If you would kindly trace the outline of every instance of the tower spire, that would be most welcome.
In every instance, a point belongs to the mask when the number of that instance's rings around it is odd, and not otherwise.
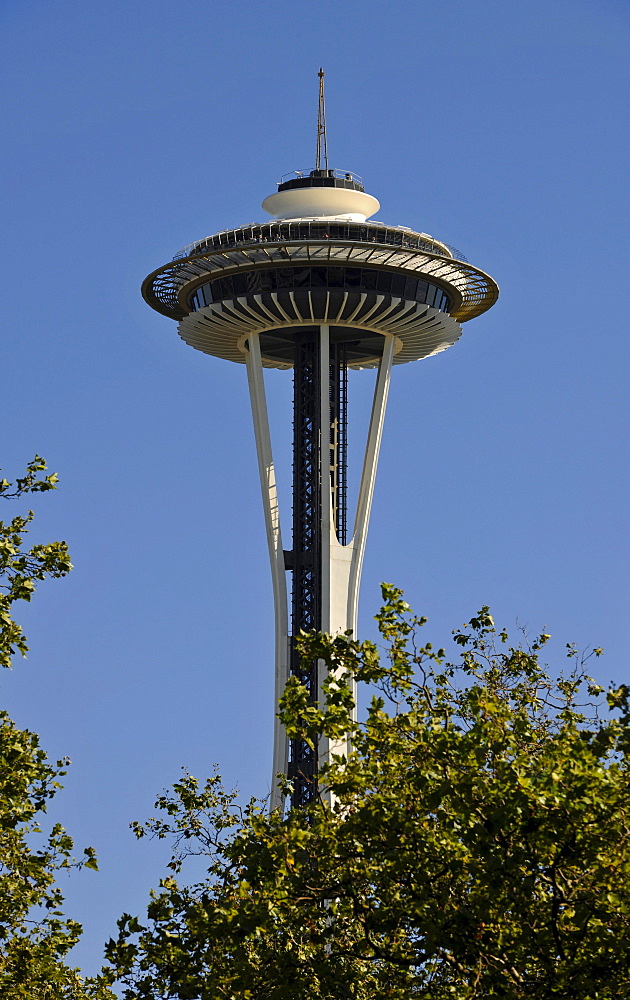
[[[459,324],[484,312],[497,300],[498,288],[489,275],[454,257],[446,245],[412,229],[368,222],[380,203],[365,191],[360,178],[350,172],[328,169],[323,72],[320,68],[316,170],[294,171],[262,205],[274,221],[223,231],[196,242],[144,279],[143,296],[157,311],[179,321],[179,337],[202,353],[246,364],[274,597],[275,637],[275,699],[277,705],[291,676],[299,682],[307,713],[323,702],[327,665],[320,659],[300,657],[297,642],[302,633],[322,632],[336,636],[356,636],[359,589],[392,366],[436,355],[457,341],[463,331]],[[288,785],[276,776],[286,775],[293,809],[321,801],[334,805],[328,777],[318,777],[326,765],[349,754],[351,734],[308,739],[302,732],[290,734],[275,715],[271,809],[284,809]],[[292,547],[284,548],[263,368],[294,369]],[[347,369],[378,368],[353,525],[347,531]]]
[[[319,172],[321,169],[328,170],[328,158],[327,145],[326,122],[325,100],[324,89],[324,78],[325,74],[322,67],[318,71],[319,83],[318,119],[317,128],[317,144],[315,168]]]

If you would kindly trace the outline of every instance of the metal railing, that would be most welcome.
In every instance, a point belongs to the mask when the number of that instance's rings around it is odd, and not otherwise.
[[[362,178],[354,172],[340,169],[328,169],[319,173],[323,176],[334,177],[334,178],[350,180],[357,184],[363,186]],[[302,171],[296,170],[283,175],[278,183],[279,185],[295,179],[309,178],[312,173],[311,169]]]
[[[349,222],[327,222],[280,221],[258,224],[251,224],[234,229],[222,231],[185,247],[172,257],[174,261],[216,250],[228,250],[254,244],[329,240],[333,242],[367,242],[384,244],[409,249],[416,249],[466,262],[466,257],[457,250],[442,241],[435,241],[430,236],[376,222],[353,223]]]

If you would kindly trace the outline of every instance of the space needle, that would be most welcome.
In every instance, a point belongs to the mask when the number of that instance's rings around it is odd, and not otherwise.
[[[462,324],[482,314],[496,302],[499,290],[494,280],[445,243],[426,234],[371,220],[381,205],[365,190],[361,178],[349,170],[329,169],[323,72],[320,68],[317,139],[314,169],[288,173],[261,205],[270,220],[222,231],[191,244],[146,278],[141,290],[150,307],[177,321],[182,341],[207,355],[246,365],[271,568],[275,615],[275,696],[277,704],[290,674],[298,677],[316,703],[322,680],[323,664],[302,662],[295,648],[295,636],[313,630],[336,634],[350,630],[356,635],[360,581],[392,366],[428,358],[451,347],[462,335]],[[293,499],[291,544],[284,548],[263,376],[264,368],[293,369]],[[290,739],[275,718],[271,808],[284,806],[276,775],[287,774],[292,786],[291,807],[304,805],[323,791],[318,788],[318,771],[331,752],[344,753],[345,745],[321,739],[314,750],[304,740]],[[347,371],[374,368],[377,374],[355,516],[350,525],[347,506]]]

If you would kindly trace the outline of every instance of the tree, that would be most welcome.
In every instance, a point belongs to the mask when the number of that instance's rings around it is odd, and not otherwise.
[[[65,956],[81,936],[82,925],[62,915],[63,896],[55,880],[58,873],[71,867],[97,868],[95,850],[86,847],[81,863],[72,859],[73,841],[59,823],[46,832],[42,826],[47,804],[61,787],[58,780],[64,773],[68,761],[49,762],[36,734],[18,728],[5,712],[0,710],[0,995],[6,1000],[104,1000],[115,997],[101,980],[82,980],[77,970],[65,965]],[[8,668],[15,653],[27,654],[26,636],[12,617],[13,604],[20,600],[29,601],[39,580],[64,576],[71,568],[66,542],[56,542],[24,549],[24,537],[33,518],[32,510],[0,523],[0,664]],[[56,488],[56,475],[42,476],[46,463],[37,455],[14,485],[0,479],[0,497],[15,501],[30,493],[44,492]]]
[[[334,760],[321,777],[335,804],[327,806],[326,795],[305,809],[268,815],[260,801],[240,806],[215,775],[202,785],[188,774],[156,803],[161,814],[136,828],[136,834],[172,840],[171,873],[153,894],[144,921],[124,914],[106,953],[130,998],[301,1000],[388,998],[446,1000],[482,997],[611,1000],[630,995],[630,807],[628,803],[629,712],[627,687],[605,692],[586,676],[584,661],[569,647],[568,672],[554,681],[539,662],[547,635],[512,646],[505,632],[497,632],[486,607],[453,637],[461,652],[453,664],[418,636],[425,620],[414,616],[397,589],[384,586],[385,605],[376,618],[388,651],[383,658],[373,643],[317,634],[300,639],[303,656],[325,660],[329,669],[321,707],[309,705],[307,691],[292,678],[281,703],[281,716],[291,735],[337,737],[353,729],[352,753]],[[353,727],[349,678],[379,686],[364,723]],[[208,873],[194,885],[181,884],[177,877],[190,856],[204,855]]]
[[[12,656],[18,652],[25,656],[28,648],[22,628],[11,618],[13,604],[17,601],[30,601],[37,582],[49,577],[54,578],[65,576],[72,568],[66,543],[62,541],[45,545],[37,544],[27,551],[23,550],[24,536],[35,515],[31,509],[25,514],[16,514],[9,523],[0,522],[0,630],[0,666],[11,667]],[[29,493],[47,492],[56,488],[58,478],[56,474],[40,477],[46,469],[46,462],[39,456],[35,456],[34,460],[27,466],[26,473],[13,484],[4,478],[0,480],[0,496],[5,500],[16,500]]]

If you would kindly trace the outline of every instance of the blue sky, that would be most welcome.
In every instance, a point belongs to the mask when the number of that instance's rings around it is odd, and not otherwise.
[[[102,869],[67,881],[68,911],[87,926],[75,958],[88,972],[100,966],[102,945],[123,909],[137,914],[163,871],[164,851],[134,841],[127,824],[150,813],[156,792],[176,779],[182,765],[203,776],[216,761],[229,784],[258,795],[268,790],[272,732],[272,602],[244,369],[195,352],[178,341],[175,323],[150,311],[139,295],[141,279],[191,241],[228,226],[262,219],[261,202],[284,172],[313,166],[318,67],[326,68],[330,165],[357,171],[382,205],[378,219],[424,231],[455,245],[500,283],[501,299],[489,314],[467,325],[461,342],[439,357],[395,369],[362,588],[361,635],[372,637],[381,579],[402,586],[438,644],[485,602],[499,623],[552,632],[552,668],[560,670],[565,642],[607,648],[594,670],[601,681],[626,678],[628,601],[627,180],[630,13],[623,0],[448,0],[233,4],[55,0],[6,0],[0,11],[0,74],[4,98],[2,279],[4,309],[2,467],[15,475],[36,451],[60,474],[60,491],[37,500],[33,540],[68,539],[76,569],[67,580],[45,585],[20,616],[31,641],[31,656],[2,678],[3,702],[19,723],[37,730],[52,758],[68,754],[74,762],[54,812],[83,845],[96,846]],[[290,375],[271,372],[268,387],[289,531]],[[351,380],[351,447],[357,453],[372,377],[358,372]]]

